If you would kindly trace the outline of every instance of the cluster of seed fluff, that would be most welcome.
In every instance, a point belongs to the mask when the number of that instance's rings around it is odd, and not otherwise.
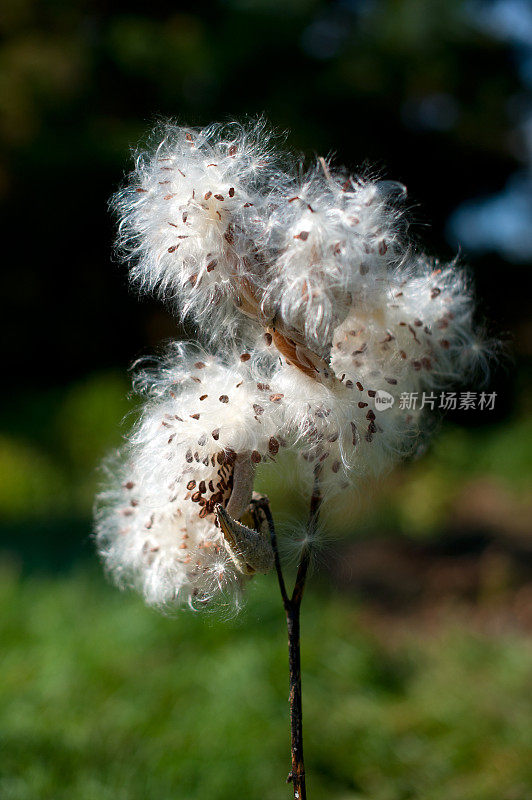
[[[131,278],[142,290],[157,291],[174,305],[179,314],[191,317],[209,337],[223,334],[224,338],[235,333],[235,306],[246,302],[245,291],[240,285],[250,272],[256,273],[258,253],[255,243],[260,225],[256,204],[262,200],[257,188],[274,175],[267,134],[262,123],[246,129],[236,124],[214,125],[199,131],[168,125],[154,133],[155,146],[137,154],[135,168],[126,187],[113,199],[120,218],[118,243],[120,251],[131,263]]]
[[[196,131],[169,126],[155,150],[140,155],[130,184],[117,198],[122,243],[129,256],[133,281],[146,288],[159,290],[182,316],[191,315],[209,350],[175,344],[162,363],[137,377],[136,386],[146,396],[140,418],[125,446],[108,468],[108,485],[99,498],[97,517],[97,541],[107,566],[121,584],[137,586],[151,604],[204,604],[221,591],[237,595],[246,577],[223,537],[214,508],[220,503],[234,519],[244,520],[251,500],[256,468],[263,462],[278,459],[285,448],[300,453],[302,468],[328,494],[363,476],[378,473],[418,447],[430,425],[425,410],[400,408],[400,394],[437,390],[463,378],[484,359],[484,350],[472,327],[473,302],[463,274],[455,264],[441,266],[415,250],[408,241],[399,201],[405,190],[397,184],[365,181],[334,173],[323,159],[308,173],[296,177],[280,169],[261,126],[247,130],[235,125]],[[381,391],[394,395],[395,405],[385,409],[374,401]]]
[[[363,300],[374,295],[379,281],[385,280],[388,273],[401,257],[398,235],[399,211],[394,202],[404,192],[404,187],[388,182],[369,183],[341,176],[332,177],[323,159],[321,164],[301,180],[285,184],[283,198],[277,198],[274,212],[266,223],[266,249],[272,254],[263,304],[269,315],[280,317],[286,325],[304,332],[306,340],[319,353],[328,353],[336,326],[347,316],[354,299]]]

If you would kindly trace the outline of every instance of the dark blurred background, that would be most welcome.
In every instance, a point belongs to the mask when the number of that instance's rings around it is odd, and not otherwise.
[[[115,598],[99,580],[89,535],[97,464],[106,450],[120,442],[120,422],[128,410],[128,364],[183,332],[155,300],[139,299],[128,288],[126,270],[113,259],[114,224],[106,204],[132,165],[131,151],[160,116],[190,125],[264,114],[276,129],[287,132],[288,146],[309,156],[332,154],[351,170],[370,168],[407,186],[415,236],[435,255],[448,260],[457,255],[471,267],[479,299],[479,320],[505,344],[505,353],[494,368],[490,389],[497,392],[495,410],[451,412],[438,438],[423,460],[406,465],[367,492],[355,492],[325,514],[330,536],[315,579],[317,593],[341,592],[348,610],[363,601],[370,627],[396,631],[408,620],[431,622],[450,607],[464,610],[459,624],[486,632],[510,632],[520,655],[532,628],[531,380],[530,263],[532,259],[532,4],[524,0],[283,0],[223,0],[197,3],[4,0],[0,14],[0,198],[4,228],[4,367],[8,391],[0,424],[0,550],[15,587],[8,603],[28,608],[38,579],[44,605],[82,570],[82,593]],[[366,778],[345,778],[321,764],[328,796],[349,797],[397,798],[418,796]],[[510,769],[507,792],[442,782],[448,798],[525,800],[532,792]],[[285,495],[283,473],[270,471],[263,479],[280,517],[297,521],[304,512],[304,499]],[[16,757],[5,797],[47,797],[47,784],[18,782]],[[45,641],[57,647],[62,615],[59,605]],[[72,789],[69,796],[92,798],[87,781]],[[183,798],[208,789],[193,778]],[[430,782],[424,785],[424,800],[441,797]],[[51,778],[50,797],[63,797]],[[129,614],[146,614],[135,604]]]

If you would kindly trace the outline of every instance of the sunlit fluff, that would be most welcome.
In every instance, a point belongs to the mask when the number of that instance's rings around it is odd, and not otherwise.
[[[410,243],[401,204],[405,191],[399,184],[363,180],[335,172],[322,158],[309,172],[282,170],[261,124],[246,129],[237,125],[213,126],[201,131],[167,126],[153,148],[137,156],[136,169],[115,203],[120,217],[120,244],[130,263],[132,281],[143,289],[157,290],[181,319],[191,317],[207,347],[174,345],[155,369],[138,374],[135,387],[146,397],[140,418],[123,449],[108,467],[108,486],[100,496],[97,514],[97,540],[106,565],[121,585],[135,585],[150,603],[160,605],[184,602],[201,606],[221,592],[236,598],[252,570],[243,573],[218,526],[215,509],[218,503],[235,519],[248,519],[256,469],[265,461],[276,460],[287,447],[300,453],[302,469],[328,496],[369,474],[377,474],[417,448],[430,427],[424,411],[376,406],[376,395],[435,391],[486,365],[486,351],[472,327],[473,304],[468,284],[457,264],[443,265],[424,256]]]

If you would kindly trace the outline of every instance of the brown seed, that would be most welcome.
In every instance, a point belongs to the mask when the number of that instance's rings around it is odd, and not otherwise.
[[[214,270],[218,263],[216,259],[212,259],[207,265],[206,268],[207,272]]]
[[[229,398],[228,396],[224,394],[219,397],[219,401],[226,404],[227,403],[229,402]]]
[[[234,145],[231,145],[228,152],[230,156],[234,156],[236,154],[237,150],[237,146],[233,144]]]
[[[271,334],[267,332],[267,333],[264,334],[264,338],[267,346],[270,346],[272,343],[273,339]]]
[[[369,409],[366,415],[366,418],[373,421],[374,419],[375,421],[375,414],[373,410]]]
[[[190,417],[196,420],[199,420],[200,416],[199,412],[194,414],[191,414]]]
[[[332,443],[338,440],[339,436],[338,432],[336,432],[327,437],[327,441]]]
[[[192,463],[193,459],[193,456],[191,450],[188,450],[186,454],[185,459],[187,463]]]
[[[346,387],[348,388],[352,388],[354,384],[353,383],[351,380],[347,380],[345,384]]]
[[[368,406],[368,403],[360,401],[359,403],[358,401],[358,407],[362,409],[363,408]]]
[[[235,191],[233,187],[232,187],[228,189],[228,194],[231,198],[234,197]]]
[[[148,190],[147,190],[143,188],[136,188],[136,192],[141,193],[147,193]]]
[[[205,394],[201,396],[200,396],[199,400],[202,401],[204,401],[208,396],[209,395]]]
[[[269,398],[271,402],[279,402],[284,396],[285,395],[281,393],[277,393],[275,394],[271,394]]]
[[[376,395],[376,391],[374,390],[368,390],[367,393],[369,397],[374,398]]]
[[[264,408],[258,404],[253,404],[253,408],[256,414],[259,415],[263,414],[264,410]]]
[[[196,481],[194,480],[192,480],[187,483],[187,487],[186,487],[189,491],[193,490],[196,486]]]
[[[351,421],[352,437],[352,442],[355,447],[357,443],[357,429],[355,423]]]
[[[179,246],[179,244],[177,244],[168,248],[168,253],[172,253],[176,251]]]
[[[201,493],[198,491],[197,491],[192,495],[191,500],[194,502],[198,502],[201,498]]]
[[[331,467],[333,473],[338,473],[338,472],[340,468],[340,462],[338,461],[334,461]]]
[[[301,232],[293,237],[296,239],[300,239],[298,240],[306,241],[307,240],[309,236],[309,232],[307,231],[301,231]]]
[[[359,391],[363,391],[363,386],[359,380],[358,382],[357,380],[356,385],[359,390]]]
[[[212,193],[213,192],[209,191],[204,195],[204,199],[207,200],[209,200],[212,195]]]
[[[201,480],[198,487],[199,492],[203,494],[204,493],[206,492],[206,485],[204,480]]]
[[[259,463],[262,459],[261,455],[258,451],[254,450],[251,454],[251,459],[253,463]]]
[[[216,194],[215,193],[214,198],[220,201],[222,201],[224,200],[224,196],[220,194]]]
[[[135,486],[134,482],[130,480],[123,484],[123,487],[128,490],[131,490]]]
[[[240,355],[240,360],[243,362],[247,362],[251,357],[252,356],[248,353],[244,353]]]
[[[279,443],[275,437],[271,437],[269,441],[269,450],[273,455],[277,454],[277,453],[279,449]]]
[[[205,367],[206,366],[204,362],[199,361],[195,363],[194,366],[197,369],[201,369]]]
[[[220,432],[220,430],[221,429],[217,428],[213,430],[211,435],[216,442],[219,438]]]
[[[391,385],[397,385],[397,379],[389,377],[385,377],[385,380]]]
[[[208,515],[209,511],[207,506],[203,506],[201,509],[201,511],[199,513],[199,517],[203,519],[204,518]]]
[[[431,290],[431,299],[435,299],[441,292],[441,290],[437,287],[433,287]]]

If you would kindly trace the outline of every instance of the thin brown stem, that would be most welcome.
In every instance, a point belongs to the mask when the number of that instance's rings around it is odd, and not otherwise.
[[[267,520],[273,552],[274,552],[274,561],[279,585],[284,607],[287,608],[287,604],[290,602],[287,593],[281,566],[277,542],[277,539],[274,522],[268,502],[267,501],[261,505]]]
[[[308,545],[303,550],[298,568],[292,598],[288,597],[280,560],[273,518],[267,501],[262,506],[268,522],[277,575],[287,621],[289,658],[289,690],[291,741],[291,756],[292,766],[286,782],[292,782],[294,793],[294,800],[306,800],[306,788],[303,746],[300,642],[300,609],[312,551]],[[317,478],[314,483],[307,528],[309,539],[313,536],[317,525],[322,498]]]

